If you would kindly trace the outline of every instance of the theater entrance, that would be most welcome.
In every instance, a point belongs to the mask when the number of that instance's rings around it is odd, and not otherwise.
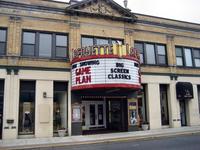
[[[82,126],[83,134],[92,134],[103,133],[118,132],[127,131],[128,129],[128,124],[127,117],[128,119],[127,106],[127,99],[117,98],[105,98],[104,96],[104,98],[85,100],[82,101]]]
[[[105,101],[83,101],[82,104],[82,111],[83,127],[82,125],[83,130],[88,130],[105,129],[106,127],[106,116]]]
[[[109,99],[108,101],[107,99],[108,114],[109,114],[107,118],[108,124],[107,122],[108,126],[108,130],[111,131],[115,132],[119,131],[119,132],[123,131],[127,131],[128,125],[128,120],[127,122],[128,117],[127,108],[127,99]]]

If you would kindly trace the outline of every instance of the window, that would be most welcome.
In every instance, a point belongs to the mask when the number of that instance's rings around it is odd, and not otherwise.
[[[147,64],[156,64],[155,53],[154,45],[152,44],[146,44],[146,49],[147,61],[146,59]]]
[[[83,36],[81,39],[82,48],[83,47],[97,45],[101,45],[114,44],[118,43],[119,44],[123,44],[123,40],[121,39],[117,39],[103,38],[91,37],[87,37]]]
[[[23,32],[23,55],[26,56],[34,56],[35,54],[35,33],[31,32]]]
[[[39,56],[44,57],[51,57],[52,45],[52,38],[51,34],[39,34]]]
[[[200,67],[200,49],[194,49],[193,51],[194,61],[195,67]]]
[[[161,64],[166,64],[167,63],[166,60],[166,53],[165,46],[163,45],[157,45],[158,61],[158,63]]]
[[[7,30],[5,29],[0,29],[0,55],[5,55],[6,51],[7,37]]]
[[[185,47],[177,46],[176,47],[176,62],[177,66],[195,67],[200,67],[200,49],[196,48]]]
[[[22,56],[40,57],[43,58],[67,58],[68,56],[68,36],[63,34],[51,33],[45,33],[29,31],[25,31],[23,32],[22,51]]]
[[[183,66],[183,56],[182,49],[180,48],[176,48],[176,62],[178,66]]]
[[[139,50],[140,54],[140,63],[144,63],[144,48],[142,43],[135,43],[135,48]]]
[[[168,109],[168,105],[167,90],[167,85],[160,85],[160,100],[161,114],[161,124],[164,125],[169,125],[169,118]]]
[[[143,64],[147,64],[156,65],[154,64],[162,65],[166,65],[167,63],[166,50],[166,46],[163,44],[149,43],[139,42],[135,42],[135,43],[134,47],[139,50],[140,54],[140,62]]]
[[[107,45],[109,43],[108,39],[103,39],[97,38],[96,41],[97,45]]]
[[[19,130],[18,128],[19,135],[29,135],[34,134],[35,124],[35,81],[20,81],[20,92],[19,109]]]
[[[82,37],[82,47],[90,46],[94,45],[94,39],[92,38],[86,37]]]
[[[60,128],[64,128],[67,129],[68,123],[67,118],[68,120],[68,112],[67,108],[68,104],[67,94],[68,88],[67,90],[68,85],[67,82],[63,82],[55,81],[54,84],[54,88],[53,105],[53,130],[55,137],[56,135],[56,134]]]
[[[186,57],[185,61],[185,65],[190,67],[193,66],[192,61],[192,56],[191,49],[187,48],[184,49],[185,59]]]
[[[67,46],[67,40],[68,42],[67,36],[61,35],[56,35],[56,57],[65,57],[66,59],[67,55],[67,50],[66,52]]]

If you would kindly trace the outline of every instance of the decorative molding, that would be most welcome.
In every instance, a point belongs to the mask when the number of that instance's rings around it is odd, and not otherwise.
[[[93,13],[97,13],[106,15],[110,15],[113,16],[113,10],[109,9],[108,6],[107,7],[104,3],[100,2],[96,5],[91,5],[89,8],[90,12]]]
[[[22,66],[6,66],[0,65],[0,69],[6,69],[7,73],[7,74],[11,74],[12,71],[16,74],[17,71],[22,70],[30,70],[35,71],[33,70],[46,71],[57,71],[66,72],[70,72],[71,70],[71,68],[54,68],[40,67]]]
[[[68,25],[70,25],[70,27],[76,28],[80,28],[80,23],[72,22]]]
[[[100,1],[96,3],[91,4],[93,5],[88,5],[84,8],[82,9],[80,8],[81,11],[90,13],[91,14],[97,14],[107,16],[123,17],[125,15],[120,13],[115,9],[114,9],[109,5],[105,2],[102,2]]]
[[[6,67],[7,75],[11,75],[13,71],[14,76],[15,75],[18,75],[19,69],[18,69],[14,67],[8,67],[7,69]]]
[[[22,18],[21,20],[21,17],[17,16],[10,16],[9,18],[10,22],[21,22]]]
[[[167,40],[172,41],[173,41],[175,36],[171,34],[167,34],[166,36]]]
[[[127,35],[132,36],[134,32],[134,30],[126,29],[124,31],[125,35]]]
[[[70,6],[66,8],[66,13],[70,14],[71,15],[77,15],[88,16],[97,18],[98,17],[103,17],[104,19],[108,19],[106,18],[113,20],[129,22],[133,23],[136,22],[137,18],[130,10],[124,8],[112,0],[86,0]]]

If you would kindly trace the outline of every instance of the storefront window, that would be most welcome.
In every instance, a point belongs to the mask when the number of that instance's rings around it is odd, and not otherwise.
[[[54,89],[53,108],[53,130],[55,134],[59,129],[67,129],[67,120],[68,116],[67,109],[67,82],[54,82]]]
[[[198,92],[198,97],[199,109],[199,115],[200,113],[200,85],[197,86]]]
[[[142,86],[142,87],[140,91],[138,93],[138,113],[139,117],[140,125],[144,122],[147,122],[146,106],[146,102],[145,91],[145,87],[147,86],[143,85]]]
[[[35,81],[21,81],[20,84],[20,94],[19,111],[19,135],[21,135],[34,134],[35,120]]]
[[[169,125],[169,120],[168,109],[168,105],[167,90],[167,85],[160,85],[160,99],[161,113],[161,117],[162,125]]]
[[[138,109],[138,104],[137,99],[133,98],[132,99],[128,99],[128,103],[129,117],[129,125],[133,126],[138,125],[138,120],[139,122],[138,117],[138,111],[137,107]]]

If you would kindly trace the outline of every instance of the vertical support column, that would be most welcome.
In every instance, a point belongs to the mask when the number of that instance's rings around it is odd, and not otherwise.
[[[148,89],[147,95],[148,99],[147,105],[148,109],[149,112],[148,112],[150,127],[150,129],[160,129],[161,127],[161,118],[160,101],[160,95],[159,84],[154,83],[150,83],[147,85]]]
[[[169,98],[168,97],[169,113],[169,121],[170,127],[174,128],[179,127],[181,126],[180,113],[180,109],[179,102],[176,98],[176,81],[171,81],[170,85],[169,86],[168,96]]]
[[[71,81],[70,79],[68,82],[68,135],[71,136],[72,130],[72,120],[71,113],[72,115],[71,109],[71,105],[72,107],[71,102]],[[69,78],[71,79],[71,77]]]
[[[176,65],[176,58],[175,49],[174,40],[174,36],[172,35],[167,35],[166,39],[167,37],[167,49],[168,63],[169,66],[173,66]]]
[[[8,35],[8,46],[7,55],[10,56],[19,56],[20,52],[20,47],[21,49],[20,45],[21,37],[21,18],[16,16],[10,16],[9,28]]]
[[[69,49],[70,54],[69,55],[71,59],[71,52],[72,48],[79,48],[81,47],[81,43],[80,40],[81,42],[80,29],[80,23],[78,22],[78,18],[76,16],[72,16],[71,18],[70,27],[70,38],[69,42],[70,41],[69,47],[70,51]]]
[[[80,48],[81,46],[81,41],[80,28],[80,24],[77,16],[73,16],[71,17],[70,28],[70,49],[75,48]],[[69,135],[78,135],[82,134],[82,122],[72,122],[72,116],[71,118],[72,113],[72,109],[71,109],[74,104],[76,104],[80,106],[81,106],[81,101],[77,101],[77,97],[74,96],[76,95],[72,95],[70,93],[70,99],[72,100],[68,102],[69,106],[68,109],[69,107],[68,113],[69,111],[69,124],[70,122],[69,128],[70,126],[69,131]],[[71,80],[69,83],[70,88],[69,89],[70,91],[68,92],[71,93]]]
[[[52,137],[53,135],[53,81],[41,81],[37,80],[36,83],[36,97],[35,114],[35,137]],[[46,96],[45,98],[43,94],[45,92],[46,92]]]
[[[3,131],[3,139],[16,139],[18,135],[18,119],[19,101],[19,80],[18,75],[15,75],[14,72],[9,72],[12,74],[7,75],[6,80],[5,78],[4,100],[4,114]],[[7,120],[13,120],[13,122],[8,123]]]
[[[192,126],[196,125],[200,125],[199,120],[200,120],[199,115],[199,111],[198,104],[199,106],[198,101],[198,94],[197,85],[193,85],[193,88],[194,98],[190,100],[188,100],[188,106],[187,117],[188,125]]]

